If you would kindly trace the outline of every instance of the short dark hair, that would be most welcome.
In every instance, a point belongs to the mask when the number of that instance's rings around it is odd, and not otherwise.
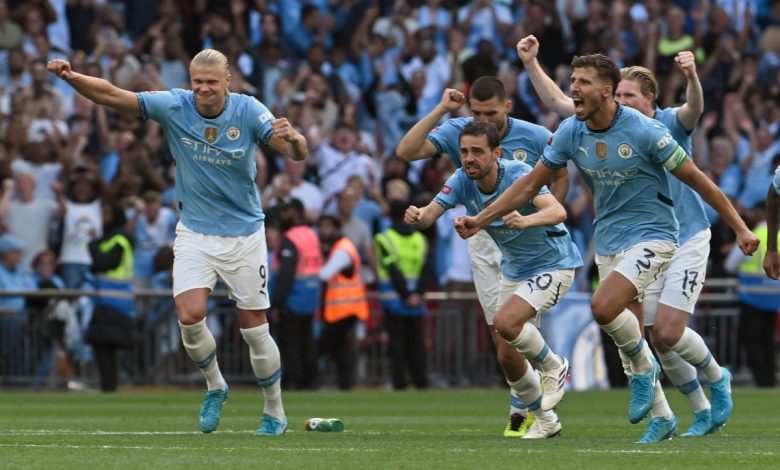
[[[342,225],[341,221],[337,217],[330,215],[322,215],[318,220],[317,225],[324,223],[329,223],[333,225],[338,231],[341,231]]]
[[[465,126],[461,131],[459,141],[465,135],[474,136],[476,137],[484,135],[487,137],[487,142],[491,151],[499,147],[500,143],[500,136],[498,130],[495,125],[485,122],[472,121]]]
[[[500,103],[507,99],[507,93],[502,81],[493,76],[482,76],[473,82],[469,91],[469,99],[473,98],[479,101],[486,101],[496,97]]]
[[[602,54],[593,54],[582,56],[575,56],[571,64],[571,69],[580,68],[592,68],[596,70],[598,77],[602,80],[610,81],[612,85],[612,95],[615,95],[618,84],[621,79],[621,71],[614,62],[608,57]]]

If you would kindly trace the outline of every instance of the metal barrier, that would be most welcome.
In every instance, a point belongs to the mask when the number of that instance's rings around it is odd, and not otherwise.
[[[474,292],[431,292],[425,295],[430,310],[425,319],[428,370],[432,386],[501,386],[503,379],[495,359],[495,350]],[[122,355],[120,379],[123,384],[149,385],[202,384],[202,376],[183,350],[170,290],[139,290],[135,294],[141,340],[136,346]],[[64,348],[52,339],[48,313],[31,314],[23,318],[10,312],[0,312],[0,385],[59,388],[69,379],[58,367],[63,365]],[[736,281],[732,279],[712,279],[707,281],[691,325],[701,333],[713,353],[721,363],[737,370],[743,365],[737,335],[739,317],[736,300]],[[209,324],[217,339],[219,364],[227,380],[232,383],[255,383],[248,357],[248,349],[240,335],[232,303],[223,292],[215,291],[209,311]],[[372,304],[370,321],[363,325],[358,336],[357,385],[388,387],[390,375],[387,351],[387,336],[381,326],[382,312],[374,298]],[[23,296],[30,298],[65,299],[75,305],[82,305],[97,292],[72,290],[48,290],[44,291],[0,292],[0,297]],[[81,369],[75,376],[91,385],[97,384],[97,375],[87,352],[72,350]],[[335,374],[330,363],[320,358],[321,386],[334,386]],[[315,322],[315,335],[320,327]]]

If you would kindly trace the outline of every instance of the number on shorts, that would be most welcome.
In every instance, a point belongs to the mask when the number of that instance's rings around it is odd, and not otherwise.
[[[650,259],[655,257],[657,255],[653,251],[647,248],[644,248],[644,259],[638,259],[636,262],[636,266],[638,270],[638,274],[641,275],[644,269],[645,271],[650,269],[651,264]]]
[[[553,280],[551,275],[549,273],[545,273],[534,278],[528,280],[528,286],[532,291],[535,289],[541,290],[545,290],[549,288]]]
[[[689,299],[693,293],[697,285],[698,271],[690,271],[686,269],[684,277],[682,283],[682,292],[685,297]]]
[[[266,265],[261,265],[259,269],[259,274],[261,278],[260,294],[266,295],[265,288],[266,290],[267,280]]]

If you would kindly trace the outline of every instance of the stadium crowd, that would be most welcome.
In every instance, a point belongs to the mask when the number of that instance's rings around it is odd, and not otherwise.
[[[503,83],[513,102],[511,116],[556,130],[561,118],[539,99],[517,55],[515,44],[531,33],[540,41],[539,62],[562,89],[567,91],[572,56],[603,52],[620,66],[643,65],[656,73],[662,107],[678,105],[684,98],[686,81],[673,59],[679,51],[694,51],[705,98],[704,113],[693,135],[695,163],[723,190],[751,227],[763,221],[767,190],[780,160],[780,1],[774,0],[472,0],[336,0],[203,0],[0,0],[0,233],[0,290],[25,290],[39,287],[82,288],[93,267],[88,243],[103,236],[101,205],[121,204],[127,215],[126,229],[133,239],[134,285],[138,288],[170,286],[171,249],[177,220],[173,162],[159,125],[117,113],[77,95],[67,83],[46,72],[50,59],[69,59],[74,71],[106,79],[123,89],[142,91],[189,87],[188,61],[200,50],[213,47],[228,56],[232,74],[231,91],[254,96],[279,117],[286,117],[307,139],[310,157],[304,162],[288,161],[265,146],[255,154],[270,253],[278,252],[286,228],[284,211],[300,203],[305,224],[315,226],[323,215],[333,216],[360,254],[363,278],[370,287],[377,284],[378,263],[374,237],[392,226],[391,208],[429,202],[455,169],[447,156],[408,163],[395,155],[395,147],[411,126],[434,109],[446,87],[465,91],[481,75],[497,76]],[[429,247],[421,289],[461,290],[472,282],[466,245],[451,227],[457,208],[424,233]],[[592,214],[588,191],[575,169],[571,169],[566,222],[582,255],[592,251]],[[710,209],[712,228],[709,277],[730,276],[725,262],[734,242],[730,231]],[[14,331],[13,318],[24,313],[24,299],[0,298],[4,332]],[[589,291],[591,283],[586,269],[572,289]]]

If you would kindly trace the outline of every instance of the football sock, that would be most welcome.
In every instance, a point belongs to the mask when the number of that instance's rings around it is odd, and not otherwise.
[[[659,355],[659,359],[663,367],[664,373],[669,379],[684,395],[689,402],[693,412],[698,412],[710,408],[710,404],[706,397],[697,377],[697,369],[684,360],[675,352],[670,350]]]
[[[510,386],[510,415],[515,414],[527,415],[528,409],[524,402],[517,396],[517,392],[511,387],[512,384],[508,382]]]
[[[539,366],[542,370],[547,371],[555,367],[560,367],[561,361],[559,357],[551,352],[538,329],[532,323],[525,323],[517,337],[509,343],[527,357],[533,359]]]
[[[196,362],[206,380],[208,390],[222,389],[226,389],[226,384],[222,375],[219,369],[216,357],[216,341],[212,334],[206,325],[206,318],[201,321],[192,325],[185,325],[179,322],[183,345],[187,353],[192,360]]]
[[[655,396],[651,411],[651,417],[663,417],[669,419],[673,414],[673,413],[666,399],[665,394],[661,385],[661,381],[657,380],[655,384]]]
[[[685,361],[701,370],[710,383],[720,380],[722,376],[722,372],[720,367],[716,360],[714,359],[700,335],[691,329],[686,327],[680,340],[671,349],[679,354]]]
[[[651,370],[652,366],[650,359],[651,354],[649,349],[641,335],[638,321],[635,315],[631,311],[624,309],[612,322],[601,326],[604,331],[611,336],[617,347],[626,354],[631,364],[632,373],[637,374],[644,374]]]
[[[267,323],[256,327],[239,330],[249,347],[251,365],[258,383],[262,388],[265,400],[264,413],[283,420],[285,414],[282,402],[281,385],[281,366],[279,350],[275,342],[269,333],[269,326]]]
[[[521,378],[514,382],[509,382],[510,387],[514,390],[523,403],[527,404],[529,410],[535,413],[541,410],[542,393],[539,376],[535,370],[528,363],[526,372]]]

